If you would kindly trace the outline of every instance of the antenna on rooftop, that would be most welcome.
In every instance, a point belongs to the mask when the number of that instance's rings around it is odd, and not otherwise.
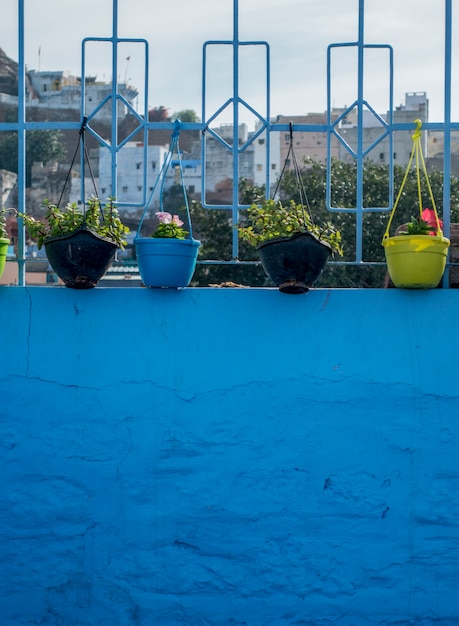
[[[129,65],[130,59],[132,57],[128,56],[126,58],[126,67],[124,81],[125,85],[127,86],[127,78]]]

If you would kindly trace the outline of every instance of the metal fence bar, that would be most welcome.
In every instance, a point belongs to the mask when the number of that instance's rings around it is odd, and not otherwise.
[[[329,211],[344,212],[351,212],[356,214],[356,263],[362,262],[363,216],[365,211],[377,212],[390,210],[393,200],[393,133],[394,129],[393,118],[393,85],[394,79],[393,56],[393,50],[391,46],[384,44],[365,44],[364,35],[364,0],[359,0],[359,16],[358,41],[335,44],[329,44],[327,53],[327,165],[326,205]],[[332,80],[331,76],[332,60],[332,51],[350,47],[358,49],[358,69],[357,99],[334,122],[331,117],[332,111]],[[389,203],[387,207],[364,207],[363,179],[365,166],[365,158],[386,136],[389,141],[389,187],[388,191]],[[365,98],[364,89],[364,81],[365,51],[370,49],[385,50],[389,51],[389,107],[388,120],[384,120],[373,108]],[[333,139],[340,142],[356,163],[356,207],[334,207],[331,200],[332,146]],[[339,125],[344,117],[355,108],[357,108],[357,125],[358,133],[356,150],[351,149],[339,132]],[[364,149],[363,122],[364,107],[380,122],[382,128],[380,136]],[[411,130],[413,125],[406,125]]]
[[[445,0],[445,42],[444,73],[444,159],[443,170],[444,174],[443,199],[443,230],[446,237],[450,237],[450,215],[451,211],[450,196],[451,172],[451,131],[453,126],[451,122],[451,110],[452,52],[452,0]],[[442,281],[443,287],[449,287],[449,264],[447,263]]]
[[[112,23],[112,37],[86,37],[82,43],[82,81],[81,104],[82,120],[84,116],[88,121],[87,129],[91,135],[97,139],[100,145],[109,150],[111,157],[111,195],[118,198],[118,184],[117,169],[118,153],[136,133],[143,132],[143,187],[141,200],[136,203],[117,202],[118,206],[144,207],[147,197],[148,125],[148,96],[149,74],[149,46],[147,40],[140,38],[119,38],[118,33],[118,0],[113,0]],[[144,59],[145,63],[143,115],[139,115],[119,92],[118,65],[119,45],[124,43],[136,43],[144,46]],[[91,111],[86,111],[86,100],[85,96],[86,84],[86,48],[89,43],[110,43],[112,51],[112,70],[111,95],[107,97]],[[110,142],[105,141],[90,125],[91,121],[96,118],[97,114],[106,103],[110,103],[112,124]],[[125,138],[120,143],[118,132],[118,108],[119,102],[123,102],[138,121],[138,126]],[[82,177],[82,197],[85,198],[84,177]]]
[[[18,196],[18,208],[19,212],[25,212],[26,206],[26,197],[25,193],[26,187],[26,116],[25,105],[26,101],[25,82],[24,32],[24,0],[18,0],[18,25],[19,29],[18,38],[18,109],[17,113],[18,117],[17,121],[18,143],[18,176],[17,180]],[[25,285],[25,230],[22,218],[18,218],[18,284],[21,286]]]
[[[270,123],[270,67],[269,44],[264,41],[239,41],[239,0],[233,0],[233,40],[208,41],[203,44],[202,78],[202,122],[205,123],[201,149],[202,167],[201,202],[204,207],[210,209],[230,209],[232,214],[232,255],[234,260],[238,260],[239,252],[239,247],[237,226],[240,210],[248,206],[239,202],[240,156],[253,142],[258,136],[269,129]],[[213,205],[206,203],[206,154],[206,133],[221,143],[232,152],[232,204],[227,206]],[[239,56],[241,46],[264,46],[266,54],[266,75],[265,79],[266,97],[266,110],[264,117],[248,103],[240,97]],[[211,115],[207,116],[207,56],[208,48],[213,45],[228,45],[232,47],[232,96]],[[240,104],[256,116],[261,123],[261,127],[250,140],[239,146],[239,108]],[[210,129],[210,125],[228,105],[232,105],[232,146],[228,145],[218,134]],[[268,160],[270,152],[270,143],[269,132],[266,132],[266,152]],[[269,190],[269,168],[267,167],[267,180],[266,189]]]

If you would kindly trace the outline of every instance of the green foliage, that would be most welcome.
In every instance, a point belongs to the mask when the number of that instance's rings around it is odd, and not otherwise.
[[[355,264],[356,229],[357,219],[355,212],[329,212],[325,206],[326,188],[326,164],[307,160],[301,174],[314,220],[329,219],[340,232],[344,243],[344,253],[343,260],[352,264],[343,266],[329,262],[316,285],[320,287],[364,287],[375,288],[383,286],[386,272],[384,250],[381,243],[389,217],[389,211],[371,211],[372,208],[383,208],[389,206],[389,167],[366,161],[363,179],[363,203],[366,209],[362,216],[362,264]],[[331,170],[331,203],[333,207],[344,208],[352,208],[356,206],[356,164],[333,160]],[[410,221],[412,214],[418,210],[418,191],[416,173],[414,169],[409,174],[395,214],[393,229]],[[429,180],[440,216],[443,209],[443,172],[438,170],[429,171]],[[299,201],[298,185],[293,172],[285,171],[281,187],[282,197]],[[451,177],[450,186],[451,222],[459,221],[459,179]],[[400,188],[405,172],[405,167],[395,165],[394,170],[394,179],[393,184],[395,195]],[[429,196],[426,180],[422,179],[421,184],[422,197],[427,200]]]
[[[407,230],[400,230],[397,234],[404,235],[429,235],[436,232],[436,228],[432,226],[427,222],[420,217],[415,217],[411,216],[411,221],[405,224]]]
[[[42,162],[59,161],[66,155],[66,151],[61,141],[62,136],[59,130],[34,130],[27,133],[26,150],[26,185],[28,188],[31,184],[31,170],[34,162]],[[13,131],[0,132],[0,169],[4,169],[16,173],[18,172],[18,139],[17,132]]]
[[[257,246],[271,239],[281,237],[289,237],[299,232],[309,232],[330,245],[333,253],[337,253],[342,256],[341,234],[329,221],[320,226],[314,223],[304,206],[292,200],[285,206],[282,202],[269,199],[265,199],[252,205],[247,211],[248,224],[238,224],[239,237],[253,246]]]
[[[0,239],[8,239],[8,233],[6,229],[6,215],[7,211],[5,208],[1,208],[0,211]]]
[[[185,239],[189,232],[182,228],[184,222],[180,219],[178,215],[163,211],[159,211],[155,213],[156,217],[159,221],[151,237],[156,238]],[[167,202],[168,208],[172,203]],[[186,207],[179,207],[182,208],[186,211]],[[182,202],[183,200],[183,191],[182,193]],[[167,197],[165,193],[163,197]]]
[[[170,118],[173,120],[179,119],[181,122],[196,123],[201,121],[198,115],[194,110],[190,109],[185,109],[174,112]]]
[[[104,206],[97,197],[91,197],[87,202],[87,206],[85,210],[74,203],[68,203],[63,211],[54,204],[45,199],[42,205],[45,209],[44,222],[26,214],[18,214],[23,220],[31,237],[36,240],[39,250],[47,238],[67,234],[85,226],[99,235],[108,238],[121,248],[127,243],[125,237],[130,229],[122,224],[113,198],[109,198]]]
[[[224,208],[216,210],[205,209],[199,202],[193,201],[189,205],[193,237],[201,242],[198,262],[192,281],[193,286],[205,286],[216,284],[227,283],[263,286],[269,284],[267,277],[251,247],[242,241],[239,247],[240,257],[250,259],[241,263],[231,264],[224,264],[232,259],[232,244],[233,240],[232,219],[232,213],[230,209]],[[163,204],[173,213],[183,214],[184,208],[183,188],[177,184],[165,191],[163,197]],[[217,264],[215,260],[224,261]]]
[[[201,204],[197,202],[192,202],[190,206],[190,211],[193,228],[193,236],[201,241],[200,255],[200,259],[213,260],[218,259],[226,261],[231,260],[232,244],[231,211],[225,209],[217,210],[204,209]]]
[[[245,204],[250,205],[266,197],[266,185],[259,186],[253,185],[249,183],[245,178],[241,178],[239,182],[238,188],[239,194],[239,200],[240,204],[244,205]]]
[[[180,226],[174,223],[160,223],[155,231],[152,235],[153,238],[162,238],[181,239],[185,239],[188,232],[186,231]]]
[[[360,288],[376,288],[384,286],[386,271],[384,250],[381,244],[389,216],[389,211],[365,211],[362,216],[362,264],[355,264],[356,232],[357,218],[355,212],[328,211],[326,207],[326,164],[307,160],[301,173],[313,219],[316,223],[329,222],[340,232],[344,244],[343,263],[328,262],[315,286],[319,287]],[[208,210],[197,203],[192,203],[191,210],[194,237],[201,240],[200,259],[192,283],[201,286],[229,281],[252,286],[265,286],[270,284],[260,265],[254,248],[245,241],[240,239],[239,252],[240,263],[229,265],[206,264],[206,259],[231,261],[233,233],[231,225],[231,209]],[[331,169],[331,202],[333,207],[352,208],[356,207],[356,169],[353,163],[333,161]],[[381,208],[389,206],[389,170],[387,166],[366,162],[363,182],[364,204],[365,208]],[[396,211],[393,227],[409,222],[411,217],[418,209],[418,196],[416,174],[413,170],[408,177]],[[265,189],[240,179],[239,200],[241,204],[250,205],[265,197]],[[298,184],[293,172],[285,171],[282,182],[281,193],[284,205],[293,200],[299,204]],[[435,170],[429,172],[429,180],[440,218],[443,211],[443,171]],[[450,181],[451,222],[459,222],[459,179],[453,176]],[[400,188],[405,172],[405,166],[394,166],[394,193]],[[174,212],[179,212],[184,200],[177,187],[174,208]],[[426,183],[422,179],[421,184],[423,198],[429,198]]]
[[[193,236],[201,241],[199,260],[191,283],[195,286],[205,286],[217,284],[232,284],[252,286],[266,286],[270,284],[253,248],[243,241],[240,245],[239,251],[241,262],[230,264],[223,264],[207,263],[208,260],[215,261],[216,259],[228,262],[232,259],[233,232],[232,227],[232,211],[227,209],[205,209],[198,202],[193,202],[190,207],[193,230]]]

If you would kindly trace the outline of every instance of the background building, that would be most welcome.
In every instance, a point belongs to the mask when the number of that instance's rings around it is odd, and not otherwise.
[[[362,133],[363,149],[368,150],[374,143],[378,142],[372,150],[368,153],[367,158],[372,161],[379,164],[388,164],[390,160],[390,144],[388,136],[377,142],[385,131],[384,124],[369,110],[365,110],[362,123]],[[398,107],[393,111],[393,123],[412,124],[416,118],[428,123],[428,98],[425,92],[405,93],[405,104]],[[393,132],[393,142],[392,146],[394,163],[398,165],[406,165],[410,156],[413,143],[411,137],[412,131]],[[357,150],[358,134],[357,110],[352,110],[340,124],[339,133],[345,143],[353,150]],[[342,142],[335,139],[334,144],[338,149],[337,156],[340,160],[349,161],[353,158],[350,152]],[[428,134],[423,132],[422,139],[424,156],[428,158]],[[384,122],[388,120],[389,113],[380,116]]]

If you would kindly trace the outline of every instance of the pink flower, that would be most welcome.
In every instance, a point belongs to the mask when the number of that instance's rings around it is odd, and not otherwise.
[[[178,226],[181,226],[185,223],[181,220],[180,220],[178,215],[174,215],[172,218],[172,223]]]
[[[155,213],[161,223],[168,224],[173,222],[172,216],[170,213],[166,212],[157,212]]]
[[[431,231],[429,234],[433,236],[435,235],[438,227],[441,229],[443,226],[443,221],[439,219],[438,222],[439,226],[437,226],[437,222],[436,215],[434,210],[429,208],[425,208],[422,212],[422,219],[435,229],[435,232]]]

